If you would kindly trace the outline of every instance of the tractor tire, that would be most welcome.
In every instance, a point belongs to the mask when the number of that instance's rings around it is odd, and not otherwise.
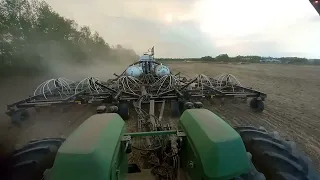
[[[317,173],[315,168],[312,164],[311,159],[307,157],[304,153],[298,150],[294,142],[282,139],[277,132],[267,132],[263,127],[257,128],[250,126],[245,126],[241,127],[236,127],[235,129],[241,136],[247,150],[249,152],[252,154],[252,161],[254,165],[258,171],[264,174],[267,180],[319,180],[320,176]]]
[[[20,149],[14,151],[7,161],[7,177],[4,179],[17,180],[41,180],[46,169],[52,168],[56,154],[60,146],[61,146],[65,139],[61,138],[44,138],[46,139],[36,140],[30,142]]]
[[[125,103],[123,102],[119,104],[118,107],[118,113],[121,117],[123,120],[128,120],[129,118],[129,107],[128,103]]]

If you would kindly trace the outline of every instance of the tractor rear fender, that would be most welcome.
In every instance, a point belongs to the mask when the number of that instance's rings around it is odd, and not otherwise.
[[[104,114],[97,114],[90,117],[73,132],[62,145],[59,149],[52,169],[45,173],[45,179],[56,180],[68,180],[73,179],[82,180],[86,180],[90,179],[99,180],[123,179],[124,177],[116,177],[120,175],[116,172],[127,172],[127,156],[124,152],[124,144],[121,143],[121,137],[125,131],[125,123],[119,115],[115,113],[106,113]],[[127,174],[125,173],[121,173],[120,176]]]
[[[182,167],[191,179],[229,179],[240,176],[240,175],[248,172],[251,166],[248,157],[244,144],[239,134],[230,126],[218,116],[212,112],[206,109],[190,109],[185,111],[180,118],[179,126],[183,129],[186,134],[186,139],[182,145],[181,159],[182,163]]]

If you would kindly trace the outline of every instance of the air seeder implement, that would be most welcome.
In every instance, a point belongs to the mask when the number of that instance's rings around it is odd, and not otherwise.
[[[231,74],[221,74],[215,77],[209,77],[203,74],[191,79],[186,78],[179,73],[173,74],[167,66],[155,61],[153,52],[150,53],[146,53],[140,57],[139,61],[132,64],[122,73],[114,78],[106,81],[102,81],[94,77],[89,77],[77,82],[64,78],[50,79],[40,84],[35,90],[32,96],[7,106],[7,115],[11,116],[13,121],[20,121],[28,115],[27,108],[40,108],[46,106],[56,106],[71,105],[76,103],[87,104],[108,104],[110,108],[99,107],[97,111],[102,112],[107,109],[110,112],[120,112],[121,117],[125,120],[129,118],[127,113],[129,105],[134,105],[135,109],[138,114],[144,114],[139,110],[142,104],[149,104],[153,107],[155,103],[170,103],[175,116],[179,117],[183,109],[187,107],[198,106],[202,106],[201,101],[212,99],[219,99],[222,101],[226,98],[234,98],[243,99],[252,98],[249,106],[256,111],[263,111],[266,94],[250,88],[242,86],[240,82]],[[115,105],[110,107],[110,104]]]
[[[172,73],[168,67],[154,60],[154,48],[151,52],[143,54],[139,60],[131,65],[120,75],[115,74],[115,78],[104,81],[91,77],[76,82],[62,78],[48,80],[39,85],[32,96],[8,106],[7,114],[11,116],[14,122],[19,122],[26,117],[28,108],[39,108],[43,106],[56,106],[71,105],[76,103],[97,105],[97,113],[88,119],[75,130],[67,139],[57,138],[49,138],[33,141],[13,153],[10,167],[11,179],[20,179],[81,180],[132,180],[136,179],[205,180],[248,180],[255,179],[259,180],[270,179],[278,180],[311,179],[319,179],[310,159],[296,149],[295,143],[281,138],[277,132],[269,132],[261,127],[257,128],[249,126],[237,127],[233,128],[218,116],[203,106],[213,99],[218,99],[222,101],[227,98],[246,100],[250,97],[250,106],[254,111],[263,112],[266,94],[244,86],[231,74],[222,74],[215,77],[209,77],[203,74],[191,79]]]

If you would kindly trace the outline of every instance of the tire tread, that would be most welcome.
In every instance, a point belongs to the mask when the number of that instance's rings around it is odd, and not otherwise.
[[[295,144],[291,141],[285,140],[280,137],[278,132],[268,132],[263,128],[257,128],[250,126],[242,126],[238,127],[235,127],[235,129],[239,134],[242,138],[246,148],[252,155],[253,164],[257,167],[258,171],[263,172],[267,179],[278,180],[319,180],[320,178],[315,169],[310,159],[304,153],[297,149]]]

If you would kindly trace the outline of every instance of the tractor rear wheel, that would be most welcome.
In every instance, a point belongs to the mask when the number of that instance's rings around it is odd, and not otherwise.
[[[65,139],[61,138],[44,138],[46,139],[36,140],[30,142],[20,149],[16,150],[12,154],[8,159],[6,163],[7,175],[4,179],[17,180],[40,180],[43,178],[43,174],[46,169],[50,169],[53,165],[56,154],[59,148]]]
[[[298,150],[295,144],[291,141],[285,140],[281,138],[277,132],[268,132],[263,128],[257,128],[249,126],[244,126],[242,127],[236,127],[235,129],[241,136],[247,150],[249,152],[252,154],[252,162],[259,172],[263,173],[268,180],[319,180],[320,178],[312,164],[311,159],[307,157],[304,153]]]

